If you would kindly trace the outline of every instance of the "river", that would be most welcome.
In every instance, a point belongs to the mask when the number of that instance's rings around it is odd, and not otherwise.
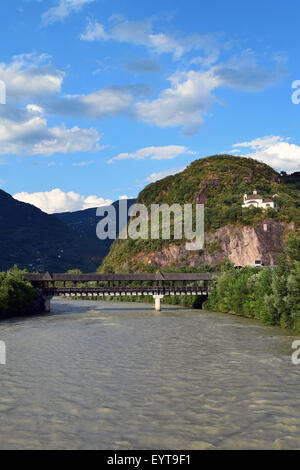
[[[5,341],[7,350],[7,364],[0,366],[1,381],[0,404],[0,449],[293,449],[300,448],[300,367],[291,363],[291,345],[296,336],[277,328],[265,326],[252,321],[223,314],[164,306],[162,312],[154,313],[153,305],[53,299],[51,315],[2,321],[0,325],[0,340]]]

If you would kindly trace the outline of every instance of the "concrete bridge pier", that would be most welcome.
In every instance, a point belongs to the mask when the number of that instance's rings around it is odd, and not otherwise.
[[[51,302],[52,296],[42,296],[42,311],[46,313],[49,313],[51,310]]]
[[[155,311],[161,311],[161,299],[165,298],[164,297],[164,295],[153,295],[153,297],[155,301]]]

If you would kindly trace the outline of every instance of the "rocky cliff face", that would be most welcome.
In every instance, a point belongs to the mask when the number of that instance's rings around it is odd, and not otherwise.
[[[255,260],[261,260],[266,266],[272,266],[277,264],[278,256],[283,250],[286,239],[290,232],[294,230],[294,223],[289,224],[272,220],[265,220],[254,227],[248,226],[237,226],[227,225],[221,228],[214,233],[206,234],[205,239],[205,246],[203,250],[199,251],[186,251],[185,246],[171,245],[164,247],[161,251],[145,254],[141,253],[134,258],[137,263],[150,264],[163,268],[171,265],[196,267],[203,263],[214,265],[218,265],[224,258],[230,259],[234,264],[247,265],[254,265]]]

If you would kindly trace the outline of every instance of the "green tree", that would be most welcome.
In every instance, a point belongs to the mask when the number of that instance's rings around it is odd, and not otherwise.
[[[288,239],[285,251],[287,253],[291,260],[298,261],[300,261],[300,234],[295,233],[297,232],[292,232]]]
[[[19,270],[16,265],[6,273],[4,272],[0,273],[0,317],[5,317],[17,314],[25,314],[30,313],[35,297],[35,291],[31,284],[24,280],[23,276],[24,272]]]

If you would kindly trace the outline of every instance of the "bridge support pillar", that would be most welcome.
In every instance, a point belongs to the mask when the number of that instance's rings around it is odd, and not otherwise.
[[[46,313],[49,313],[51,310],[51,302],[52,296],[43,296],[42,299],[42,311]]]
[[[153,297],[155,301],[155,310],[159,312],[160,310],[161,312],[161,299],[165,298],[164,297],[164,295],[153,295]]]

